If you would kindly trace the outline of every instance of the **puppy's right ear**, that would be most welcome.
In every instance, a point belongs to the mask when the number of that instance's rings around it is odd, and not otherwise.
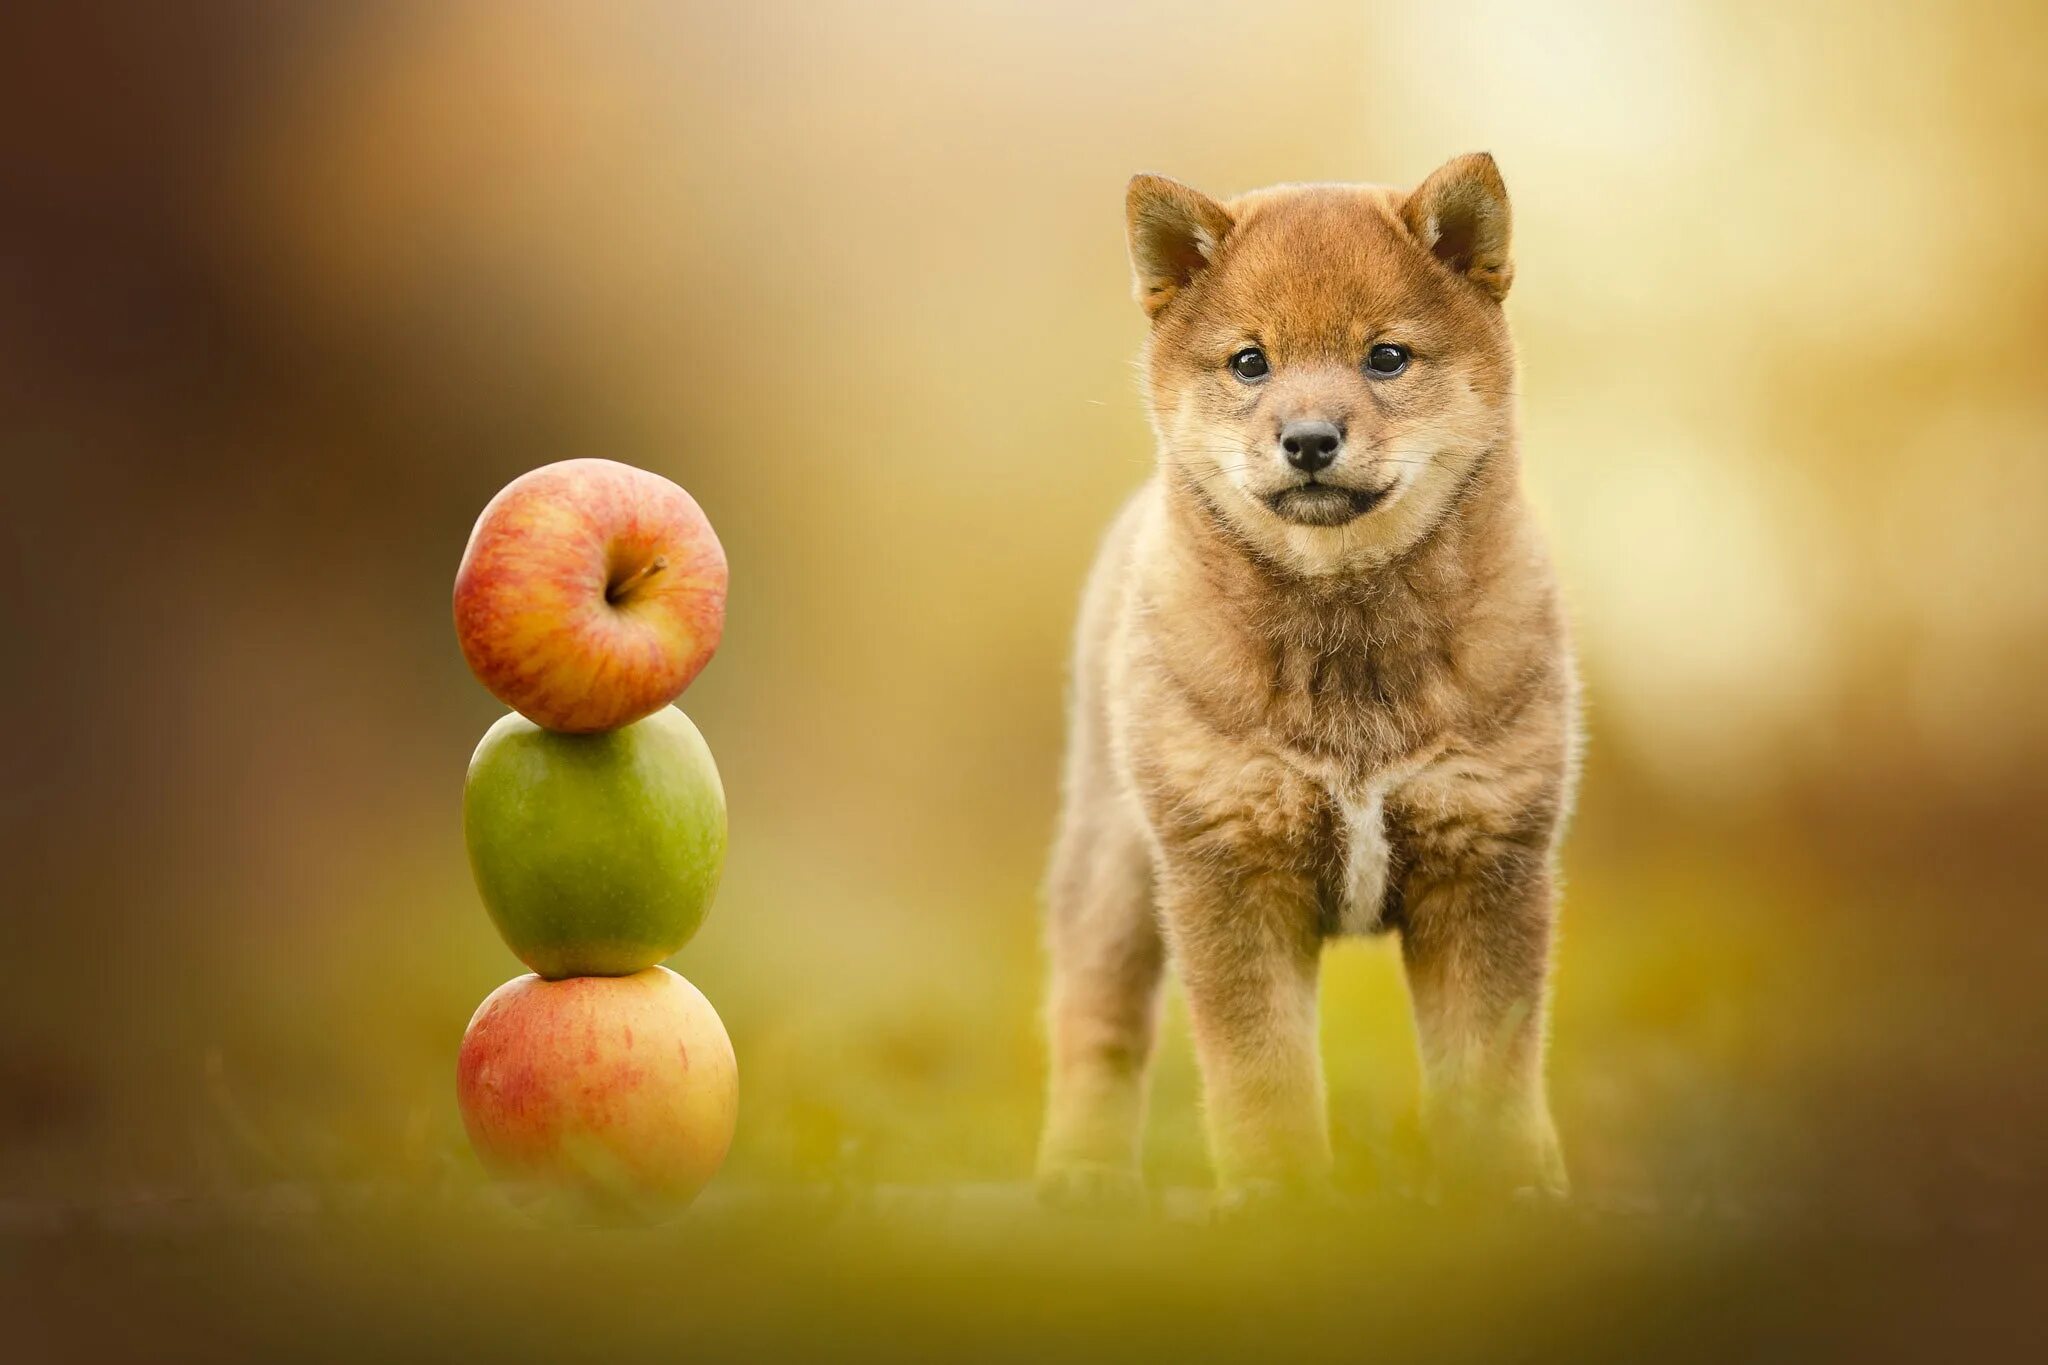
[[[1142,174],[1132,177],[1127,192],[1127,225],[1137,298],[1149,316],[1155,316],[1213,260],[1233,221],[1224,208],[1194,189],[1162,176]]]

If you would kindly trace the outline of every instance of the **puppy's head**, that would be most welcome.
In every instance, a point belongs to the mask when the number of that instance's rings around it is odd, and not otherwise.
[[[1411,192],[1352,185],[1281,186],[1220,203],[1164,177],[1140,175],[1129,184],[1127,215],[1137,295],[1153,322],[1145,359],[1151,413],[1169,478],[1186,482],[1260,548],[1306,572],[1328,572],[1398,553],[1428,531],[1482,455],[1505,439],[1512,423],[1513,357],[1501,308],[1511,277],[1508,196],[1490,155],[1474,154],[1451,160]]]

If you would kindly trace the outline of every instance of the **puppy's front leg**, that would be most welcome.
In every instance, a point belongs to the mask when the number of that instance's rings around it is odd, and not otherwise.
[[[1201,1073],[1212,1158],[1219,1183],[1227,1193],[1309,1190],[1326,1183],[1331,1165],[1323,1082],[1318,1055],[1316,996],[1321,937],[1317,929],[1313,882],[1295,873],[1229,866],[1187,857],[1169,858],[1161,884],[1163,916],[1185,989]]]
[[[1554,905],[1546,850],[1520,843],[1476,837],[1458,856],[1425,859],[1404,881],[1403,953],[1422,1053],[1425,1113],[1441,1178],[1456,1191],[1527,1187],[1563,1194],[1567,1179],[1545,1093],[1543,1066],[1546,989]]]

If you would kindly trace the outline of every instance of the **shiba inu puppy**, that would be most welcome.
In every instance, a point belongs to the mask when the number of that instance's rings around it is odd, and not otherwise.
[[[1451,160],[1412,191],[1353,185],[1278,186],[1221,203],[1157,175],[1131,180],[1126,214],[1138,299],[1151,320],[1143,367],[1159,467],[1111,529],[1086,588],[1079,629],[1063,809],[1049,884],[1051,1089],[1040,1153],[1040,1190],[1055,1201],[1135,1195],[1144,1082],[1166,962],[1176,963],[1189,1003],[1214,1168],[1226,1199],[1317,1187],[1332,1167],[1317,1041],[1317,968],[1324,941],[1337,934],[1398,933],[1422,1052],[1426,1121],[1443,1179],[1465,1186],[1562,1190],[1566,1179],[1543,1085],[1543,1059],[1556,849],[1572,798],[1578,743],[1575,674],[1551,568],[1519,487],[1513,352],[1501,304],[1512,281],[1509,198],[1492,158],[1481,153]]]

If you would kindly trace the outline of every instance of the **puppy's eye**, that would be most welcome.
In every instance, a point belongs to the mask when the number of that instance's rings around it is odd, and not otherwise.
[[[1403,345],[1392,343],[1381,343],[1372,346],[1365,361],[1365,369],[1371,375],[1384,378],[1398,375],[1404,371],[1410,361],[1410,351]]]
[[[1258,383],[1270,374],[1270,365],[1263,351],[1256,347],[1247,347],[1231,357],[1228,368],[1241,380],[1248,383]]]

